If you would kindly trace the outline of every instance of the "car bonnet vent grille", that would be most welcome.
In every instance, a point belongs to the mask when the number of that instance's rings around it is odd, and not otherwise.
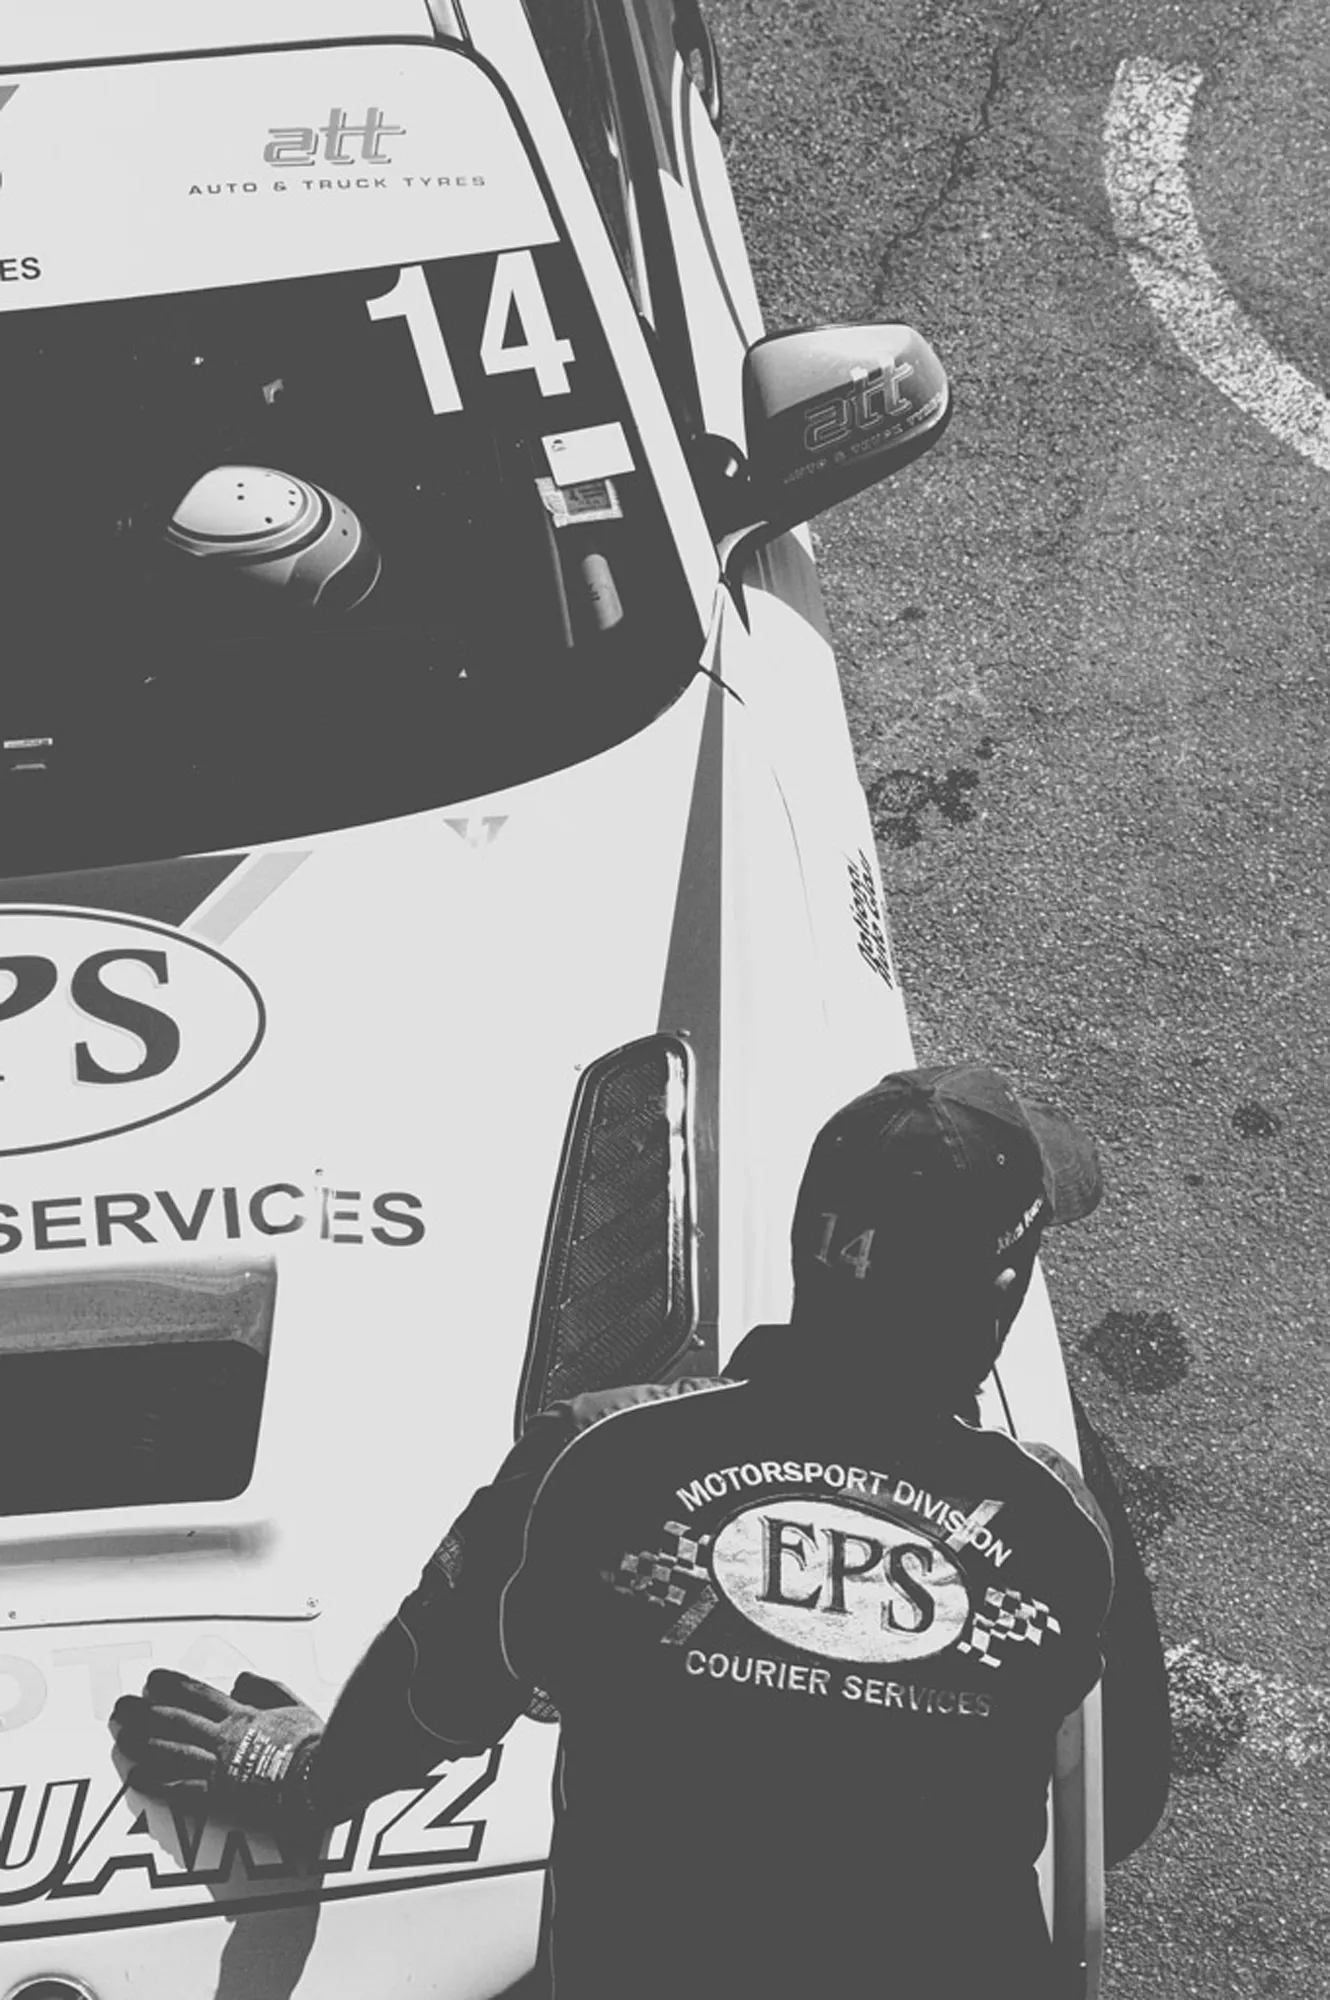
[[[661,1378],[688,1345],[696,1322],[690,1130],[692,1079],[688,1046],[676,1036],[657,1035],[613,1051],[587,1067],[574,1102],[538,1282],[529,1355],[518,1410],[518,1429],[553,1401],[590,1391]]]
[[[230,1498],[243,1491],[252,1475],[267,1368],[275,1292],[275,1268],[270,1262],[252,1266],[223,1265],[12,1279],[0,1283],[0,1515],[15,1516]]]

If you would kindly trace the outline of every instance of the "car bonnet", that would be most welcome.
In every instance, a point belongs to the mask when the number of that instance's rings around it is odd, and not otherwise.
[[[98,1505],[75,1458],[43,1475],[42,1513],[16,1512],[0,1525],[6,1778],[31,1816],[58,1780],[43,1847],[38,1822],[0,1921],[27,1924],[73,1863],[46,1853],[87,1781],[105,1809],[118,1787],[104,1715],[153,1662],[221,1677],[247,1662],[325,1703],[474,1487],[489,1477],[510,1442],[561,1157],[580,1078],[606,1052],[656,1031],[680,905],[680,875],[705,697],[701,682],[655,725],[611,754],[512,793],[304,842],[0,886],[0,950],[14,998],[45,991],[0,1023],[8,1121],[0,1154],[0,1367],[25,1368],[38,1347],[129,1364],[148,1345],[231,1338],[266,1358],[252,1466],[239,1491],[192,1498],[139,1486],[135,1505]],[[116,1908],[162,1902],[148,1865],[116,1865],[98,1888]],[[205,1456],[233,1408],[219,1395],[195,1405],[193,1449]],[[103,1420],[148,1435],[153,1411],[110,1389]],[[3,1858],[16,1871],[26,1849],[16,1832]],[[113,1463],[134,1450],[129,1436],[106,1444]],[[178,1870],[174,1901],[199,1892]]]

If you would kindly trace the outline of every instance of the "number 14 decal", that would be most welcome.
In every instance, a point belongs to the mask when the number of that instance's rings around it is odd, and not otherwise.
[[[480,343],[480,360],[487,375],[533,371],[543,396],[568,394],[567,365],[575,360],[571,342],[556,335],[530,250],[515,250],[498,255]],[[437,415],[460,411],[463,406],[445,337],[422,265],[404,266],[391,291],[365,303],[373,320],[405,319],[432,411]],[[509,345],[504,337],[515,316],[518,338]]]

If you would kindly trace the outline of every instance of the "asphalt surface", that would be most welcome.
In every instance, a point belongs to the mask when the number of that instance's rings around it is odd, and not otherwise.
[[[1148,1560],[1173,1673],[1176,1738],[1172,1803],[1151,1843],[1109,1876],[1109,2000],[1330,1995],[1330,1619],[1326,1188],[1330,1183],[1327,690],[1330,470],[1282,441],[1183,352],[1134,279],[1106,191],[1104,125],[1120,64],[1138,58],[1200,74],[1184,163],[1196,220],[1216,281],[1275,355],[1330,391],[1330,27],[1320,0],[1035,0],[708,0],[727,75],[726,148],[769,327],[858,317],[909,320],[929,335],[952,372],[958,415],[928,459],[816,524],[819,559],[921,1059],[982,1055],[1076,1110],[1101,1141],[1109,1193],[1097,1216],[1049,1244],[1046,1261],[1071,1375],[1107,1443]]]

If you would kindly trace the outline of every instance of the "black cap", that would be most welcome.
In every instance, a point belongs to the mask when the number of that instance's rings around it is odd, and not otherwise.
[[[798,1200],[792,1237],[796,1279],[815,1263],[858,1280],[889,1278],[892,1266],[949,1255],[998,1270],[1031,1230],[1084,1217],[1096,1206],[1103,1189],[1095,1143],[1052,1105],[1018,1094],[1005,1078],[985,1065],[970,1063],[893,1073],[832,1116],[814,1141]]]

